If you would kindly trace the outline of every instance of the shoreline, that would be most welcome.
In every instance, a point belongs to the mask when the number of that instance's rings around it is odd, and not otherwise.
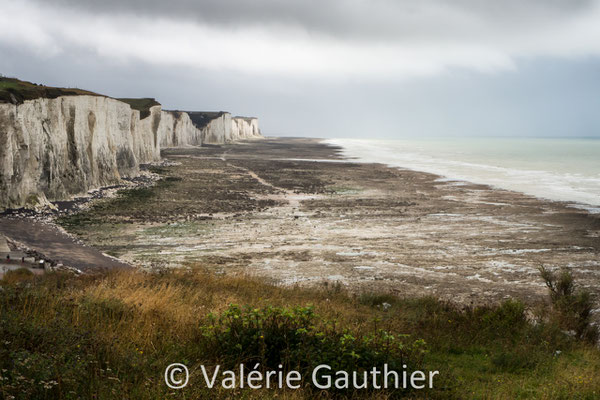
[[[436,157],[430,154],[434,149],[411,148],[411,146],[432,143],[436,140],[392,139],[380,140],[336,138],[322,139],[325,144],[341,147],[343,155],[360,163],[370,163],[370,153],[358,154],[361,150],[351,147],[354,142],[365,142],[366,145],[385,144],[398,146],[398,152],[405,155],[395,160],[390,159],[390,153],[383,154],[385,158],[390,160],[381,163],[393,168],[401,168],[421,172],[431,173],[449,181],[486,185],[494,189],[513,191],[536,197],[540,200],[559,202],[571,207],[585,210],[593,214],[600,214],[600,205],[597,201],[600,196],[590,192],[591,187],[581,188],[583,192],[571,188],[573,197],[569,198],[556,192],[552,196],[545,188],[545,193],[540,193],[541,187],[529,191],[524,188],[517,188],[513,180],[521,183],[522,178],[514,178],[510,175],[518,175],[522,174],[534,176],[541,175],[538,179],[552,179],[552,187],[568,186],[573,183],[567,181],[575,176],[582,180],[596,179],[597,177],[580,175],[581,171],[577,172],[512,166],[500,164],[498,159],[495,163],[481,163],[482,155],[476,156],[480,160],[453,158],[452,150],[447,154]],[[486,177],[482,176],[482,172],[486,173],[490,171],[498,171]],[[495,140],[518,140],[514,138],[491,138]],[[469,168],[462,171],[456,169],[458,165]],[[536,138],[536,140],[551,140],[554,138]],[[474,157],[475,153],[467,153],[466,154]],[[516,158],[520,163],[526,160]],[[530,142],[534,138],[524,138]],[[588,201],[583,200],[581,196],[586,197]],[[590,202],[595,197],[596,203]],[[440,138],[441,141],[449,138]],[[480,147],[477,151],[483,151]],[[458,140],[465,138],[454,138]],[[488,155],[493,156],[493,152]],[[555,184],[556,180],[560,182]]]

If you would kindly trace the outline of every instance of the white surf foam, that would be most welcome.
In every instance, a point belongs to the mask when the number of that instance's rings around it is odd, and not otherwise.
[[[572,203],[571,206],[584,209],[593,213],[600,213],[600,140],[586,139],[463,139],[416,140],[328,139],[327,143],[341,147],[344,155],[358,162],[373,162],[436,174],[445,178],[438,181],[442,184],[453,184],[457,181],[466,181],[524,193],[541,198]]]

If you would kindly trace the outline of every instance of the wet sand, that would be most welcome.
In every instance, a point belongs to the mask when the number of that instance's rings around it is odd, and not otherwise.
[[[450,181],[431,174],[373,164],[362,164],[341,159],[337,149],[313,139],[283,138],[204,148],[168,149],[163,152],[167,160],[176,164],[164,169],[173,182],[133,212],[120,212],[109,207],[90,212],[89,225],[83,225],[74,230],[83,241],[134,265],[151,268],[198,265],[218,273],[246,273],[287,285],[342,285],[358,292],[391,292],[402,296],[431,295],[462,303],[481,303],[516,297],[532,303],[546,297],[546,290],[537,270],[539,266],[571,268],[576,279],[595,293],[600,295],[600,217],[561,203],[546,201],[522,194],[463,182]]]
[[[203,244],[203,251],[214,257],[230,257],[238,268],[288,284],[311,285],[336,282],[360,291],[389,291],[401,295],[432,295],[464,303],[501,300],[512,296],[532,301],[547,294],[537,267],[569,267],[584,286],[595,292],[600,289],[600,218],[560,203],[545,201],[519,193],[495,189],[486,186],[446,180],[431,174],[387,167],[379,164],[358,164],[340,160],[331,162],[338,157],[328,147],[315,149],[312,141],[284,141],[291,147],[285,152],[273,145],[274,151],[247,151],[253,144],[240,151],[234,148],[226,153],[226,163],[235,166],[279,191],[268,198],[278,201],[278,206],[219,225]],[[184,254],[195,244],[180,242],[175,254]],[[302,161],[298,159],[328,159],[330,162]]]

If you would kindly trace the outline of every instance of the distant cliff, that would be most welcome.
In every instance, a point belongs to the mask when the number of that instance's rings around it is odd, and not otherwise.
[[[251,138],[258,138],[262,137],[258,124],[258,119],[253,117],[241,117],[232,117],[232,140],[237,140]]]
[[[153,99],[115,99],[76,89],[49,88],[12,79],[0,78],[0,209],[45,204],[49,200],[67,199],[73,195],[84,193],[91,189],[117,183],[124,177],[132,177],[139,173],[139,164],[160,160],[160,148],[194,145],[230,143],[234,141],[261,137],[256,118],[231,117],[229,113],[166,111]]]

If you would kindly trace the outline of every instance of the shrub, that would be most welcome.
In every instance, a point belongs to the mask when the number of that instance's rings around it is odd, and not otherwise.
[[[522,302],[513,299],[504,302],[500,305],[486,311],[481,318],[484,326],[495,331],[509,332],[513,332],[519,328],[526,324],[525,307]]]
[[[561,328],[574,332],[577,337],[592,341],[596,341],[598,337],[598,330],[590,323],[593,306],[593,300],[591,295],[587,290],[577,289],[571,272],[565,268],[561,269],[560,272],[553,272],[542,266],[540,270],[541,275],[549,289],[551,301],[555,312],[555,317]]]
[[[201,327],[203,338],[203,356],[211,354],[219,361],[227,365],[236,365],[241,362],[248,363],[259,363],[264,368],[276,369],[280,363],[286,368],[300,371],[303,376],[309,376],[312,369],[320,364],[327,364],[334,370],[359,371],[387,364],[390,369],[402,369],[404,364],[410,369],[420,365],[425,351],[425,342],[421,340],[411,340],[409,335],[397,335],[381,329],[367,334],[358,334],[347,330],[338,330],[335,323],[324,321],[316,316],[312,307],[279,308],[275,307],[257,308],[231,306],[219,315],[210,315],[207,324]]]

